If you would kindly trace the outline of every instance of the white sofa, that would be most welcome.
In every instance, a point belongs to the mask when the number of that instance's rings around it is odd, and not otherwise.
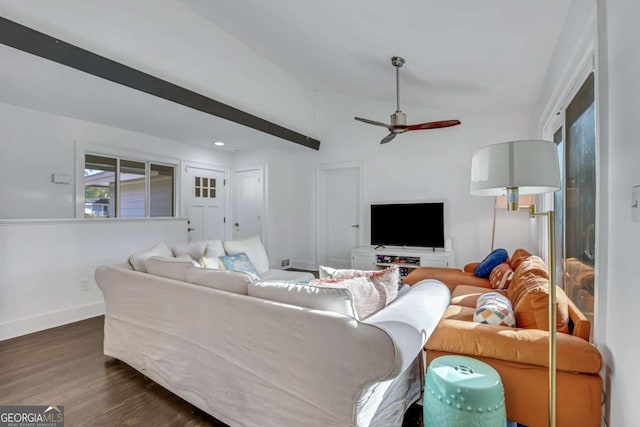
[[[142,252],[132,255],[129,259],[129,263],[134,270],[146,272],[145,260],[151,256],[174,257],[184,256],[198,263],[204,256],[211,260],[216,260],[221,256],[245,253],[250,260],[262,280],[278,280],[308,282],[315,277],[310,273],[302,271],[292,271],[270,268],[270,263],[265,249],[257,235],[246,239],[225,241],[217,240],[200,241],[178,244],[170,248],[165,243],[161,242]]]
[[[104,295],[105,305],[104,354],[126,363],[156,382],[219,420],[232,426],[286,427],[303,425],[328,427],[401,426],[405,410],[420,397],[422,348],[448,306],[450,295],[447,287],[436,281],[426,281],[414,286],[383,309],[362,321],[350,316],[330,311],[307,308],[254,297],[241,292],[248,286],[244,278],[234,275],[230,283],[224,272],[217,273],[226,284],[217,289],[217,283],[195,278],[205,286],[132,270],[129,265],[100,266],[96,271],[96,280]],[[188,267],[185,277],[202,270]]]

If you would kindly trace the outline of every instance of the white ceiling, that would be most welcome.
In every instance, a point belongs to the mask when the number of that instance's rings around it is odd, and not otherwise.
[[[407,61],[401,72],[401,105],[416,105],[428,108],[449,107],[481,110],[489,107],[512,111],[531,111],[536,101],[549,62],[572,0],[335,0],[313,1],[287,0],[179,0],[180,4],[201,17],[202,26],[213,24],[315,89],[389,101],[391,108],[395,101],[394,69],[390,64],[390,56],[403,56]],[[212,148],[213,140],[223,140],[230,151],[270,147],[306,150],[289,142],[116,84],[4,46],[0,46],[0,102],[14,104]]]
[[[501,105],[506,109],[514,108],[529,109],[535,103],[547,68],[572,0],[334,0],[312,1],[288,0],[179,0],[198,14],[304,81],[319,89],[395,102],[394,68],[390,65],[390,56],[403,56],[407,61],[401,72],[401,103],[433,107],[455,104],[482,109],[489,105]]]

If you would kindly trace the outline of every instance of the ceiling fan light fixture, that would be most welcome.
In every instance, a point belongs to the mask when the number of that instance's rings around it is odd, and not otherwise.
[[[407,121],[406,114],[401,111],[400,106],[399,70],[405,63],[405,59],[398,56],[394,56],[390,59],[392,64],[396,69],[396,111],[390,117],[390,124],[375,121],[368,119],[357,117],[354,119],[365,123],[384,127],[388,129],[390,133],[386,137],[381,140],[380,144],[384,144],[394,139],[396,135],[409,131],[433,129],[455,126],[462,123],[458,120],[449,120],[430,122],[412,125],[407,125]]]

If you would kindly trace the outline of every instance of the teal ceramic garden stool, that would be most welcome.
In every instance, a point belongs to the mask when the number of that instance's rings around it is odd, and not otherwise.
[[[506,415],[504,403],[504,392],[500,377],[496,370],[484,363],[471,358],[451,355],[438,357],[432,361],[427,370],[426,386],[424,392],[424,427],[504,427],[506,423]]]

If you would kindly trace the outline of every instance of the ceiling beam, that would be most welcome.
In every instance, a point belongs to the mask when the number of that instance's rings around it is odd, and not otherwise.
[[[0,43],[90,74],[158,97],[205,113],[231,121],[295,143],[319,151],[320,141],[271,122],[198,93],[73,45],[7,19],[0,16]]]

